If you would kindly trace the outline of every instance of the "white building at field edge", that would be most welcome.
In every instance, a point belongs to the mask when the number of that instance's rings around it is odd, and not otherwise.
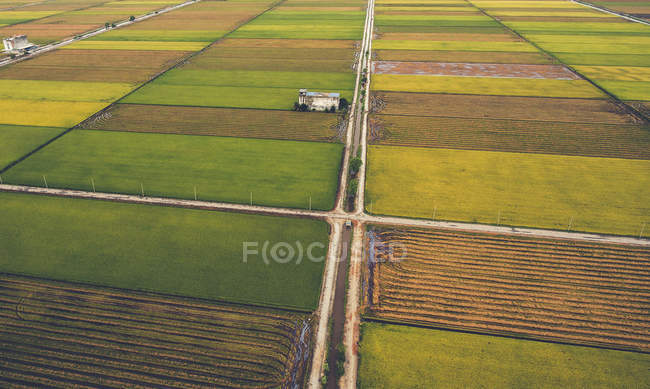
[[[337,111],[339,106],[340,100],[340,93],[310,92],[306,89],[300,89],[298,102],[300,105],[305,104],[308,108],[310,110],[322,111],[329,110],[334,106]]]
[[[4,51],[10,53],[16,54],[22,52],[36,46],[29,42],[26,35],[19,35],[8,38],[3,38]]]

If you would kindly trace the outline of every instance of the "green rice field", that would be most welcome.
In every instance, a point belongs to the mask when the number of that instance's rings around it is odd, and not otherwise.
[[[301,264],[270,261],[266,265],[261,255],[249,255],[245,262],[242,248],[245,242],[260,242],[260,252],[264,242],[301,242],[306,246],[316,241],[321,244],[313,250],[315,258],[324,255],[328,239],[328,225],[321,221],[235,214],[143,205],[124,204],[89,200],[66,199],[20,194],[0,193],[0,212],[4,215],[0,227],[0,235],[11,238],[0,247],[0,271],[59,280],[201,298],[289,307],[311,310],[318,304],[323,262],[304,260]]]
[[[144,187],[145,195],[193,199],[196,186],[199,199],[237,203],[250,203],[251,191],[254,204],[308,209],[311,200],[312,209],[326,210],[333,207],[338,183],[338,167],[342,151],[341,144],[233,138],[75,130],[9,170],[2,177],[7,183],[44,186],[44,177],[50,187],[92,190],[91,178],[95,181],[96,191],[140,194]]]

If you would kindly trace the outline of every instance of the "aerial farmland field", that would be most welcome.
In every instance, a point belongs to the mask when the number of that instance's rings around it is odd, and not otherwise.
[[[362,341],[360,347],[361,361],[359,379],[359,388],[416,388],[434,384],[440,387],[569,387],[633,387],[647,379],[648,355],[629,352],[521,340],[455,332],[373,323],[365,323],[362,328]]]
[[[415,148],[388,146],[370,146],[368,164],[374,167],[369,173],[366,204],[371,213],[426,218],[431,218],[435,207],[438,219],[557,229],[566,229],[632,235],[638,234],[650,211],[648,203],[637,195],[650,187],[650,161],[626,159],[510,153],[487,151]],[[607,203],[607,211],[602,207]]]
[[[300,266],[272,261],[267,266],[261,255],[251,256],[247,263],[242,260],[242,242],[271,242],[300,241],[306,245],[318,241],[323,245],[313,251],[315,256],[323,256],[328,237],[328,225],[320,221],[234,214],[85,200],[63,199],[0,193],[3,219],[1,234],[13,238],[0,250],[0,265],[3,272],[98,285],[223,301],[253,303],[311,310],[317,305],[323,263],[307,260]],[[237,285],[249,285],[243,289]]]
[[[650,29],[640,20],[648,17],[639,1],[595,0],[597,6],[564,0],[113,0],[0,0],[0,113],[0,387],[15,388],[391,388],[632,388],[650,382],[650,234],[650,55]]]
[[[310,203],[314,209],[326,210],[333,207],[342,148],[341,144],[249,139],[225,137],[186,136],[171,134],[143,134],[137,133],[75,130],[3,174],[5,182],[18,184],[43,185],[43,175],[50,187],[90,190],[92,177],[98,190],[116,193],[141,194],[143,189],[146,195],[193,199],[196,186],[199,199],[239,203],[251,203],[296,208],[308,208]]]
[[[415,323],[434,327],[466,330],[544,340],[613,347],[636,351],[647,351],[650,347],[650,334],[646,327],[649,318],[642,296],[648,291],[647,266],[649,250],[645,247],[632,247],[565,240],[535,239],[492,234],[464,233],[442,230],[403,229],[386,227],[371,227],[368,237],[369,257],[366,278],[369,285],[365,303],[367,317],[398,322]]]

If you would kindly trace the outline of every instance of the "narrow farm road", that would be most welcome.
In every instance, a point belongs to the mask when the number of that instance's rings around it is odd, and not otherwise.
[[[647,25],[650,25],[650,22],[644,20],[633,16],[622,13],[603,7],[592,4],[591,3],[578,0],[570,0],[574,3],[582,5],[602,12],[609,14],[618,16],[627,20]]]
[[[329,367],[329,373],[327,381],[327,389],[336,389],[339,387],[338,380],[338,370],[337,361],[340,359],[338,346],[343,341],[344,327],[346,320],[346,308],[345,304],[346,298],[347,268],[349,261],[348,255],[352,236],[352,231],[348,228],[344,228],[342,232],[342,240],[340,258],[337,265],[337,272],[333,306],[331,318],[332,319],[331,330],[329,341],[329,350],[327,359]]]
[[[364,66],[367,62],[365,55],[373,35],[372,22],[375,10],[371,8],[371,0],[369,0],[365,20],[363,37],[356,66],[357,70],[353,99],[349,109],[349,115],[346,136],[346,144],[344,152],[344,159],[340,174],[339,184],[339,188],[334,212],[340,213],[345,211],[345,201],[348,182],[349,161],[354,153],[356,153],[358,142],[357,129],[359,125],[361,118],[360,110],[358,106],[359,92],[361,87],[360,83]]]
[[[345,347],[346,358],[345,367],[345,372],[340,381],[340,388],[356,388],[358,369],[358,346],[360,331],[360,323],[361,319],[360,314],[361,278],[361,273],[364,257],[363,253],[364,227],[363,223],[355,223],[351,250],[349,270],[349,283],[348,288],[343,342]]]
[[[340,245],[342,240],[342,221],[330,221],[331,228],[330,239],[327,258],[324,272],[319,306],[316,312],[316,316],[318,320],[318,325],[316,331],[312,363],[308,383],[308,387],[312,389],[319,389],[321,386],[321,376],[322,376],[328,343],[328,324],[332,309],[336,283],[336,278],[338,267],[339,257],[341,249]]]
[[[364,65],[367,70],[365,86],[365,97],[363,100],[363,109],[361,125],[360,140],[358,147],[360,148],[360,157],[362,161],[362,167],[359,171],[358,176],[358,184],[355,207],[356,215],[360,215],[364,213],[365,209],[365,182],[367,166],[367,156],[368,120],[369,110],[371,77],[372,67],[372,41],[374,30],[374,8],[375,0],[369,0],[368,10],[369,18],[368,35],[365,53],[365,60]]]
[[[133,21],[127,20],[116,23],[115,27],[108,29],[102,28],[81,34],[76,37],[53,43],[39,47],[27,54],[13,59],[9,58],[0,61],[0,67],[19,62],[73,43],[99,35],[106,32],[146,20],[151,18],[201,1],[202,0],[190,0],[179,4],[171,6],[136,17]]]

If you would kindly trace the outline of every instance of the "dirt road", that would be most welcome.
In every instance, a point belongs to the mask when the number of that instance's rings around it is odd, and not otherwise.
[[[340,252],[341,235],[342,225],[341,221],[335,221],[331,223],[332,230],[330,236],[330,241],[320,297],[320,302],[316,313],[318,321],[318,325],[316,331],[311,370],[308,382],[308,387],[312,389],[319,389],[321,385],[320,381],[323,371],[327,347],[328,323],[332,310],[335,288],[338,261]]]

